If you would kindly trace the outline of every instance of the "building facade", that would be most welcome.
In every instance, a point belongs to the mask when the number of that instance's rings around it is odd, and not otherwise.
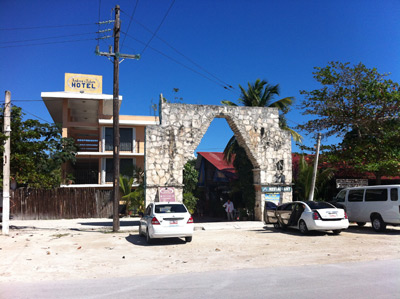
[[[90,75],[69,74],[79,79],[72,79],[66,75],[65,92],[42,92],[41,96],[54,122],[62,127],[62,136],[74,139],[78,149],[76,156],[76,163],[64,165],[63,170],[64,186],[81,187],[112,188],[113,174],[113,95],[101,94],[101,88],[98,88],[96,93],[92,92],[94,84],[90,86]],[[144,169],[144,156],[145,126],[159,124],[158,117],[150,116],[142,116],[120,115],[120,169],[122,174],[132,174],[132,170],[136,167]],[[84,86],[92,87],[90,91],[85,90]],[[122,100],[122,95],[119,99],[120,107]],[[83,82],[77,88],[77,82]],[[71,83],[72,87],[66,84]],[[93,76],[99,80],[98,76]]]

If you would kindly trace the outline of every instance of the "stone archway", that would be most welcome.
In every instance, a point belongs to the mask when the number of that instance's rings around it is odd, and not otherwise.
[[[146,127],[145,158],[145,193],[146,205],[151,202],[158,201],[158,187],[175,187],[177,201],[182,202],[183,198],[182,192],[183,188],[183,168],[186,162],[193,157],[193,153],[200,143],[209,126],[214,118],[225,118],[240,144],[245,150],[254,167],[254,181],[256,193],[255,206],[255,219],[262,220],[263,215],[264,201],[261,187],[286,186],[291,186],[292,176],[291,139],[290,133],[279,128],[279,114],[277,108],[243,107],[199,105],[160,103],[160,125]],[[282,202],[291,201],[292,197],[292,192],[283,192],[282,197]]]

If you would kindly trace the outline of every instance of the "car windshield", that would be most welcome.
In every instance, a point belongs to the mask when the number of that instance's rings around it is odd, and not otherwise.
[[[155,213],[186,213],[187,211],[184,205],[174,204],[164,204],[160,205],[156,205],[155,208]]]
[[[314,210],[315,209],[328,209],[335,208],[334,206],[328,203],[324,202],[306,202],[307,204],[310,208],[310,209]]]

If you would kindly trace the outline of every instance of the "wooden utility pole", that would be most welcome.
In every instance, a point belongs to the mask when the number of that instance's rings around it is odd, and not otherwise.
[[[119,216],[119,182],[120,164],[119,149],[120,145],[119,124],[119,60],[118,56],[114,56],[114,60],[113,63],[114,67],[113,82],[113,231],[115,232],[119,231],[120,227]],[[115,8],[114,38],[114,52],[115,54],[119,53],[120,23],[120,7],[117,5]]]
[[[119,151],[120,145],[119,122],[119,62],[120,64],[119,58],[140,59],[140,55],[119,54],[120,24],[120,6],[116,5],[115,9],[114,32],[114,54],[111,49],[107,52],[99,52],[99,46],[96,47],[95,54],[102,56],[113,57],[114,74],[113,77],[113,231],[116,232],[120,230],[119,213],[119,185],[120,163]]]
[[[3,128],[6,138],[7,138],[4,145],[3,162],[3,195],[2,202],[3,200],[2,223],[2,234],[7,235],[9,234],[10,196],[10,148],[11,140],[10,142],[11,128],[11,95],[10,91],[6,91],[5,94],[4,120],[4,128]]]
[[[320,147],[321,137],[321,133],[318,133],[317,142],[316,155],[315,153],[314,165],[312,181],[311,186],[309,197],[309,201],[313,201],[315,185],[316,183],[316,179],[318,167],[318,163]]]

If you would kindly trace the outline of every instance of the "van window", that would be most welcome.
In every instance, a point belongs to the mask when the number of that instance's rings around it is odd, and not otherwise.
[[[386,187],[385,189],[368,189],[366,190],[365,201],[385,201],[389,198],[387,197],[388,193]]]
[[[390,189],[391,202],[392,201],[398,201],[398,190],[397,188],[394,188]]]
[[[363,197],[364,189],[359,189],[355,190],[349,190],[348,199],[349,202],[361,202],[363,201]]]
[[[343,190],[341,191],[337,194],[337,195],[335,199],[338,202],[343,202],[345,201],[346,191],[347,190]]]

